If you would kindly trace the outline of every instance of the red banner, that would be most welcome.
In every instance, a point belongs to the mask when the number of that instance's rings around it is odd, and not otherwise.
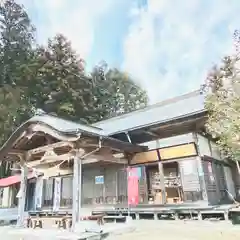
[[[128,171],[128,204],[131,205],[136,206],[139,202],[139,191],[138,176],[138,172],[136,168],[130,168],[129,166]]]

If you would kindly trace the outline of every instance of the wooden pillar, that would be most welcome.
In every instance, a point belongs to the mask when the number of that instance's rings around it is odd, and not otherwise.
[[[220,186],[219,177],[220,177],[218,173],[217,166],[214,162],[213,160],[211,163],[212,164],[212,168],[213,180],[215,182],[216,188],[216,195],[217,193],[216,199],[220,199],[219,200],[221,199],[221,195]]]
[[[116,175],[116,179],[115,192],[115,196],[116,194],[115,198],[116,200],[115,199],[115,204],[118,204],[119,200],[118,197],[119,199],[119,188],[118,177],[118,173],[119,169],[117,168],[115,175]]]
[[[196,157],[198,172],[199,179],[201,191],[202,191],[202,197],[204,201],[208,201],[207,190],[207,188],[205,180],[204,172],[202,163],[201,154],[199,146],[199,143],[197,133],[193,133],[193,138],[195,142],[197,150],[199,156]]]
[[[147,176],[146,166],[144,164],[143,168],[143,172],[144,186],[145,195],[144,198],[144,203],[148,203],[149,195],[148,183],[146,182],[148,181]]]
[[[78,173],[78,214],[77,223],[80,219],[78,218],[80,218],[82,203],[82,160],[80,157],[78,160],[78,168],[79,166]]]
[[[78,223],[80,220],[80,215],[82,203],[82,156],[83,156],[85,151],[83,149],[78,149],[74,158],[73,175],[73,196],[72,215],[72,231],[75,231],[76,223]]]
[[[78,215],[79,201],[78,202],[79,194],[79,189],[78,185],[79,179],[79,159],[77,155],[74,158],[73,175],[73,196],[72,213],[72,231],[76,230],[75,229],[75,227],[79,217]]]
[[[20,227],[24,227],[24,223],[25,207],[26,198],[27,182],[28,169],[26,165],[22,164],[21,167],[21,178],[20,189],[18,195],[18,209],[17,226]]]
[[[162,199],[162,204],[166,204],[166,199],[167,201],[166,197],[166,194],[165,181],[163,167],[162,161],[161,163],[159,160],[158,165],[160,180],[161,187]]]
[[[165,185],[165,181],[163,167],[163,163],[161,162],[161,158],[159,150],[157,150],[158,158],[159,162],[158,160],[158,166],[160,181],[161,186],[162,200],[162,204],[166,204],[167,200],[166,191]],[[160,148],[160,143],[159,139],[155,141],[157,141],[157,148]]]

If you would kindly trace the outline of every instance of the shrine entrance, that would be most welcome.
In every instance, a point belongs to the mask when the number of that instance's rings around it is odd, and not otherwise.
[[[159,172],[159,168],[158,164],[146,166],[147,181],[149,197],[148,198],[149,203],[158,204],[164,204],[162,187],[163,188],[164,185],[166,197],[166,203],[170,204],[183,202],[183,192],[179,167],[179,165],[177,161],[173,162],[163,163],[164,184],[161,183],[161,177]]]

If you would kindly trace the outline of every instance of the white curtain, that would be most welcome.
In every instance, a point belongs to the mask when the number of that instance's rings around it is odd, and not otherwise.
[[[44,182],[44,194],[43,194],[44,196],[44,200],[52,200],[53,196],[53,178],[49,178],[51,179],[46,179]]]
[[[68,177],[63,177],[62,180],[62,199],[72,199],[73,191],[73,183],[72,185],[73,177],[71,176],[66,176]]]

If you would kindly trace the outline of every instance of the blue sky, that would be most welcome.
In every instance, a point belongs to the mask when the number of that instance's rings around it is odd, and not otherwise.
[[[233,31],[240,28],[240,4],[238,0],[130,0],[42,0],[18,0],[18,2],[23,3],[37,28],[37,38],[40,43],[45,43],[48,38],[53,36],[57,33],[62,33],[70,39],[74,48],[86,60],[89,68],[101,60],[107,61],[110,66],[115,66],[129,73],[137,83],[147,90],[151,104],[156,102],[197,89],[204,80],[208,71],[214,63],[219,63],[224,54],[230,54],[234,51],[232,37]]]

